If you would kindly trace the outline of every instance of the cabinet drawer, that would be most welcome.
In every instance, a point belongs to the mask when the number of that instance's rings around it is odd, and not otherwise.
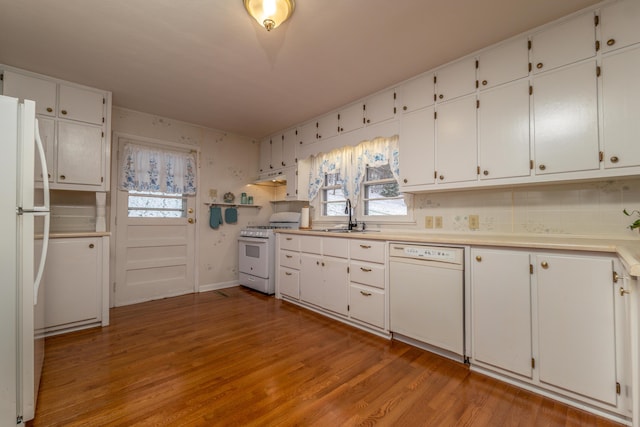
[[[383,289],[385,288],[385,270],[384,265],[352,261],[350,265],[350,279],[351,281]]]
[[[360,260],[380,263],[384,263],[385,255],[385,243],[381,241],[359,240],[350,240],[349,244],[350,248],[350,253],[351,259],[355,259]]]
[[[300,251],[308,253],[321,254],[322,248],[322,240],[320,237],[310,236],[299,236],[300,244]]]
[[[296,252],[284,250],[280,250],[280,265],[282,266],[291,268],[296,270],[300,268],[300,253]]]
[[[348,258],[348,240],[344,238],[323,238],[323,242],[322,247],[323,251],[323,255],[344,258]]]
[[[301,240],[300,236],[290,235],[284,234],[279,236],[280,240],[280,248],[293,251],[300,251],[300,240]]]
[[[280,267],[279,272],[279,290],[280,294],[286,295],[294,298],[298,300],[300,295],[299,282],[299,271],[285,267]]]
[[[349,288],[350,298],[350,318],[358,320],[380,328],[384,328],[384,323],[385,316],[384,305],[385,292],[378,289],[351,283]]]

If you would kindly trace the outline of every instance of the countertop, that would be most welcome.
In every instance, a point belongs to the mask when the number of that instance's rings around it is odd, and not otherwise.
[[[404,231],[394,231],[390,230],[357,232],[350,233],[344,232],[340,233],[321,230],[305,230],[277,229],[278,233],[332,237],[365,239],[372,240],[397,241],[434,244],[449,244],[479,246],[489,246],[534,249],[546,249],[597,252],[601,252],[617,254],[623,262],[630,275],[635,276],[640,276],[640,239],[612,239],[604,237],[583,236],[548,236],[517,234],[499,234],[463,233],[438,234]]]
[[[92,232],[86,231],[88,232],[53,232],[49,234],[50,239],[67,238],[72,238],[93,237],[108,237],[112,234],[109,232]]]

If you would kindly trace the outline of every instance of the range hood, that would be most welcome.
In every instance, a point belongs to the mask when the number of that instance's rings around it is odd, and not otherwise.
[[[254,184],[259,185],[273,186],[277,186],[286,185],[286,177],[283,171],[275,171],[273,172],[269,172],[265,174],[260,175],[259,177],[254,180]]]

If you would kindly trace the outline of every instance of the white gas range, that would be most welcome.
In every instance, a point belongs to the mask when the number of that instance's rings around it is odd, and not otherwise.
[[[239,246],[239,284],[269,295],[275,294],[275,229],[282,228],[299,228],[300,222],[300,212],[281,212],[271,215],[268,226],[250,226],[241,230],[238,240]]]

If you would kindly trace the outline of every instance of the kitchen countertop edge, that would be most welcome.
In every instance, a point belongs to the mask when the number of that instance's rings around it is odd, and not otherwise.
[[[53,232],[49,234],[50,239],[69,238],[95,237],[108,237],[112,234],[109,232]]]
[[[581,251],[615,253],[621,258],[630,275],[638,277],[640,273],[640,240],[634,239],[614,239],[602,237],[572,236],[573,237],[557,236],[503,235],[479,234],[432,234],[397,231],[384,231],[345,233],[339,233],[317,230],[277,229],[278,233],[344,238],[353,238],[370,240],[399,241],[432,244],[450,244],[480,246],[490,246],[535,249],[548,249]]]

